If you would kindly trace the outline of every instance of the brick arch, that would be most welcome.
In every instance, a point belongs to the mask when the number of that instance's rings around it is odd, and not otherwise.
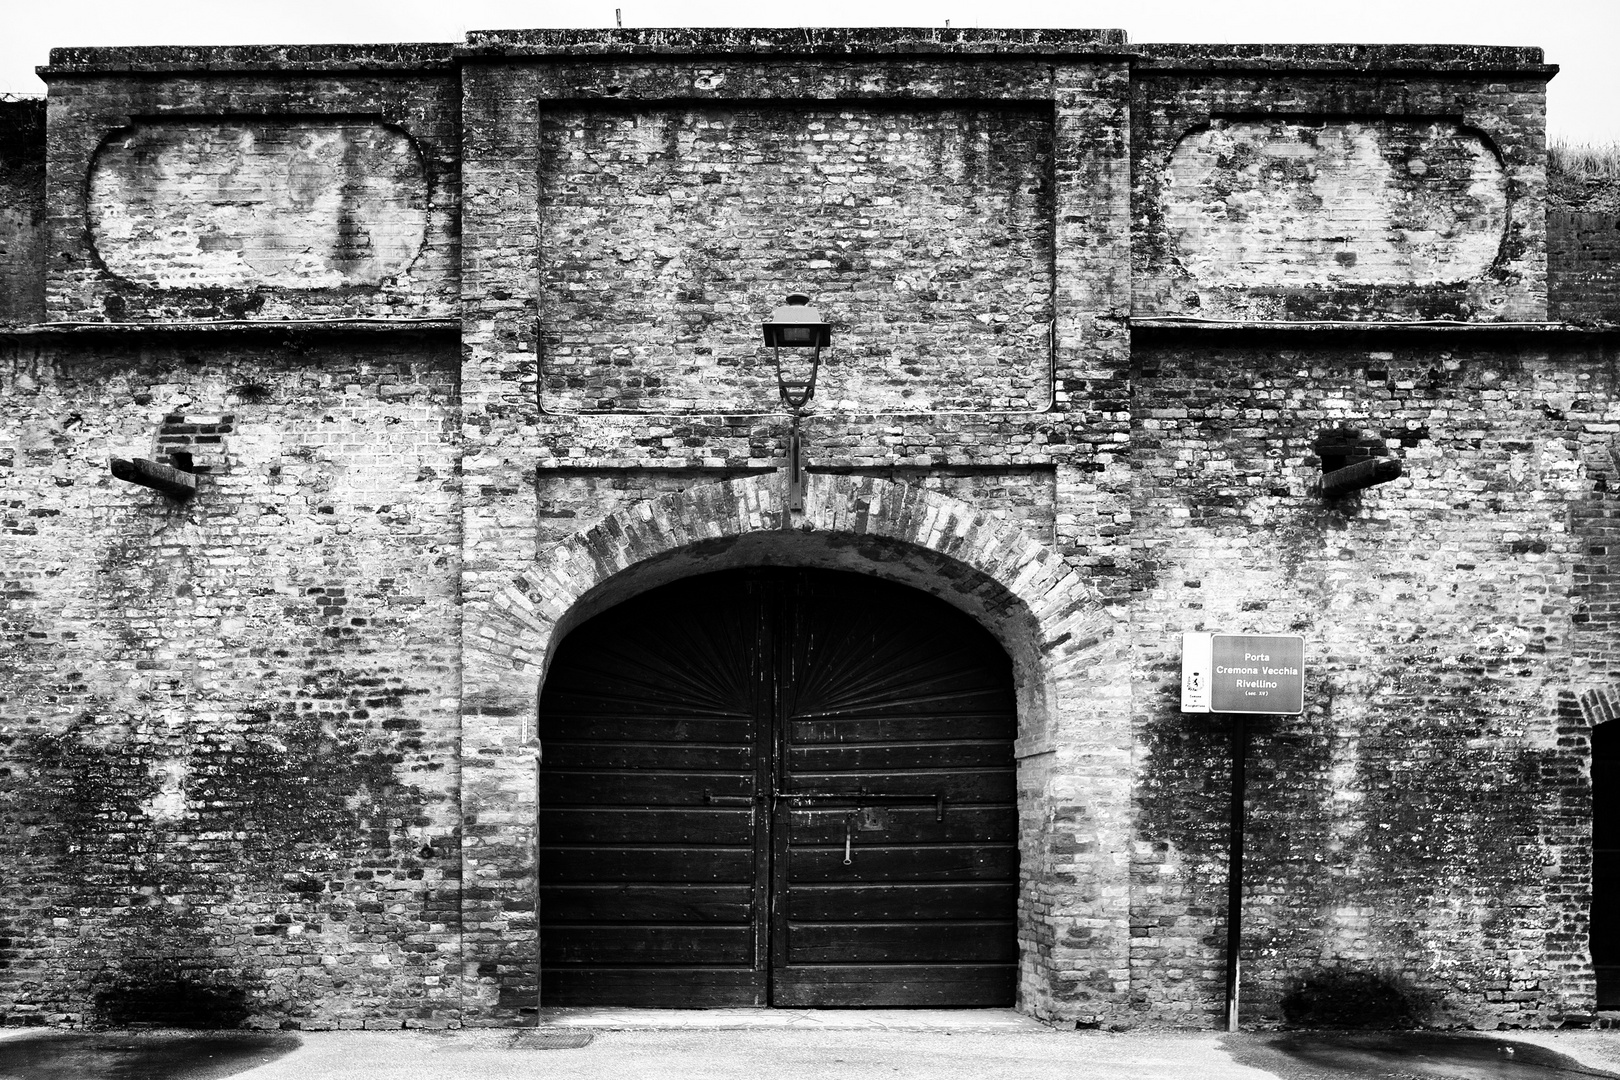
[[[1572,725],[1560,727],[1560,735],[1585,734],[1580,760],[1584,760],[1587,785],[1573,801],[1566,790],[1558,794],[1563,800],[1575,802],[1574,812],[1562,816],[1578,825],[1569,836],[1561,837],[1568,855],[1558,860],[1556,872],[1565,874],[1568,880],[1558,883],[1573,892],[1586,892],[1587,900],[1578,922],[1572,927],[1577,943],[1585,941],[1584,955],[1578,951],[1569,974],[1573,1011],[1609,1008],[1618,989],[1614,965],[1620,960],[1611,942],[1606,949],[1593,940],[1593,931],[1612,922],[1617,899],[1608,885],[1615,868],[1613,857],[1597,848],[1599,838],[1612,826],[1617,804],[1610,792],[1615,779],[1612,771],[1600,772],[1598,765],[1600,742],[1611,754],[1620,720],[1620,690],[1612,684],[1588,688],[1577,697],[1583,729]],[[1576,693],[1561,694],[1560,710],[1567,718],[1572,711],[1566,706]],[[1565,867],[1578,868],[1570,875]]]
[[[996,608],[1017,610],[1022,630],[1039,635],[1041,645],[1112,632],[1101,601],[1083,574],[1017,528],[993,518],[969,504],[907,484],[872,478],[812,475],[804,512],[785,522],[780,475],[766,474],[687,490],[643,502],[612,515],[556,545],[492,600],[489,622],[472,640],[476,646],[509,655],[520,670],[540,675],[554,638],[586,617],[656,583],[702,570],[773,559],[814,560],[817,538],[834,538],[850,558],[833,560],[924,587],[978,616]],[[941,566],[955,564],[968,571],[961,589],[933,585],[884,552],[931,552]],[[736,552],[733,542],[753,538]]]
[[[997,636],[1013,660],[1019,701],[1018,776],[1021,829],[1020,1004],[1044,1017],[1086,1019],[1120,1011],[1127,967],[1130,737],[1128,666],[1123,637],[1115,637],[1115,618],[1084,574],[1028,535],[964,502],[902,483],[854,476],[811,475],[804,512],[786,512],[781,474],[763,474],[674,493],[628,507],[557,544],[466,617],[462,727],[463,807],[468,826],[463,846],[465,1002],[470,1019],[510,1023],[538,1001],[537,920],[534,911],[537,748],[531,739],[542,679],[553,647],[579,622],[637,593],[679,577],[736,566],[771,564],[856,569],[928,591],[964,610]]]
[[[1613,686],[1603,686],[1587,690],[1579,695],[1578,701],[1583,719],[1591,727],[1620,718],[1620,689]]]

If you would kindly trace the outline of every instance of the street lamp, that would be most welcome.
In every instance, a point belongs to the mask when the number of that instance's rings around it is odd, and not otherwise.
[[[818,309],[809,305],[807,294],[795,293],[787,296],[785,305],[776,307],[763,326],[765,343],[772,348],[781,400],[791,409],[792,421],[788,450],[789,487],[788,506],[790,510],[803,510],[805,481],[800,439],[800,419],[804,408],[813,397],[823,346],[830,346],[830,327],[822,318]],[[783,349],[789,352],[784,360]]]

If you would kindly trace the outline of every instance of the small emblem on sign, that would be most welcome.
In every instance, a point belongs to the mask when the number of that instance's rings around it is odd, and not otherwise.
[[[1187,633],[1182,635],[1182,667],[1181,708],[1182,712],[1206,713],[1210,711],[1210,697],[1209,690],[1212,659],[1212,635],[1208,633]]]

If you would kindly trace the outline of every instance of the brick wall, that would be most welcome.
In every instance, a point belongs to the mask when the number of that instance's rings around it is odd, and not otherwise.
[[[1620,216],[1612,213],[1557,211],[1548,210],[1547,219],[1549,259],[1549,313],[1552,318],[1582,324],[1612,324],[1620,321]]]
[[[1486,50],[1435,61],[1362,55],[1356,46],[1301,49],[1235,46],[1218,52],[1182,46],[1152,46],[1137,72],[1132,109],[1135,315],[1235,320],[1386,320],[1537,321],[1546,317],[1544,96],[1546,75],[1534,50]],[[1312,77],[1293,77],[1307,51]]]
[[[1205,1022],[1220,1010],[1224,961],[1218,914],[1225,906],[1229,723],[1178,713],[1178,635],[1184,631],[1303,633],[1307,644],[1306,715],[1253,721],[1244,927],[1246,1017],[1336,1020],[1389,1007],[1431,1024],[1541,1025],[1590,1010],[1591,976],[1585,955],[1588,790],[1581,718],[1568,707],[1576,689],[1613,674],[1588,662],[1591,642],[1612,653],[1612,636],[1579,620],[1610,557],[1592,527],[1597,502],[1581,448],[1608,441],[1618,411],[1608,392],[1612,356],[1554,353],[1528,338],[1511,350],[1434,347],[1414,338],[1350,340],[1331,352],[1298,338],[1224,340],[1166,335],[1137,352],[1140,500],[1136,522],[1139,826],[1133,873],[1138,1007],[1147,1016]],[[1403,478],[1330,504],[1320,499],[1316,433],[1337,425],[1361,428],[1404,462]]]
[[[172,50],[103,50],[88,64],[73,50],[56,50],[49,70],[49,223],[54,245],[47,276],[47,310],[51,320],[109,322],[178,319],[448,318],[454,315],[457,294],[459,170],[458,85],[441,47],[399,46],[326,50],[315,58],[268,47],[215,57],[208,71],[184,68]]]
[[[373,122],[348,122],[303,118],[296,120],[137,122],[108,138],[91,162],[87,212],[90,241],[106,272],[128,284],[152,289],[315,290],[377,286],[408,274],[424,249],[428,220],[428,184],[418,146],[401,130]]]
[[[45,109],[43,100],[0,101],[0,325],[34,322],[43,316],[43,272],[45,249]]]
[[[773,400],[756,328],[782,287],[749,293],[764,272],[803,273],[833,298],[822,305],[849,330],[837,338],[805,437],[815,480],[843,492],[861,478],[894,478],[976,501],[991,520],[1037,521],[1067,565],[1083,568],[1111,596],[1126,590],[1129,478],[1120,456],[1128,426],[1126,114],[1129,74],[1121,61],[1054,68],[1018,58],[967,63],[952,57],[909,64],[903,79],[886,60],[731,62],[662,58],[633,62],[580,57],[566,66],[486,61],[464,70],[466,244],[480,256],[465,280],[467,475],[466,652],[463,725],[468,801],[466,924],[469,1023],[511,1022],[534,1003],[533,751],[525,739],[548,641],[550,623],[491,654],[488,634],[520,604],[567,608],[575,595],[533,564],[557,539],[602,517],[641,528],[636,496],[692,494],[694,541],[739,515],[758,529],[764,510],[711,505],[701,494],[778,469],[788,420]],[[1124,864],[1089,854],[1119,847],[1127,825],[1125,689],[1068,681],[1027,720],[1028,798],[1025,1006],[1045,1016],[1096,1016],[1127,994],[1126,920],[1107,906],[1125,891]],[[872,196],[872,224],[903,233],[862,241],[897,283],[936,275],[968,241],[1005,240],[971,253],[1011,276],[1003,288],[1050,281],[1053,324],[1036,369],[988,310],[960,302],[992,282],[966,263],[928,300],[908,290],[863,298],[840,290],[849,272],[816,255],[779,268],[757,244],[759,213],[741,204],[787,198],[790,167]],[[595,283],[632,313],[642,301],[622,280],[680,288],[655,276],[664,259],[736,273],[739,290],[708,289],[717,306],[748,299],[741,328],[717,320],[707,332],[749,364],[736,372],[672,366],[671,355],[608,303],[556,305],[563,285]],[[558,387],[549,333],[574,333],[583,345],[594,327],[623,356]],[[1052,160],[1048,192],[996,171],[982,151],[983,130],[1003,130],[1018,161]],[[718,239],[664,208],[676,201],[735,224],[742,245],[735,261],[704,255]],[[779,529],[753,538],[756,558],[832,558]],[[1053,413],[1031,414],[1042,394],[1008,395],[1008,374],[1052,372]],[[889,342],[925,342],[942,372],[896,370]],[[570,206],[628,237],[625,263],[600,231],[568,234]],[[939,186],[965,196],[970,165],[990,192],[953,220]],[[860,223],[837,201],[806,211],[848,241]],[[835,552],[855,543],[843,534],[868,512],[843,505],[826,509]],[[972,591],[989,571],[939,567],[940,579]],[[850,564],[901,575],[916,552]],[[1085,656],[1101,640],[1090,632],[1052,647]],[[509,582],[532,571],[540,583],[523,601],[511,599]],[[1056,237],[1051,270],[1030,264],[1045,237]],[[929,187],[900,208],[897,176]],[[689,289],[661,308],[700,314]],[[752,155],[776,156],[749,169],[713,167]],[[640,238],[662,220],[664,255]],[[872,311],[929,325],[877,325]],[[1000,205],[1011,221],[984,221],[982,207]],[[936,413],[949,391],[963,410]],[[769,555],[773,536],[794,548]],[[612,108],[577,104],[609,96]],[[1060,510],[1065,492],[1081,510]]]
[[[458,1015],[458,833],[456,713],[459,497],[454,439],[455,353],[450,343],[415,337],[235,340],[226,352],[193,338],[93,339],[19,335],[0,343],[0,381],[11,418],[0,453],[6,614],[0,660],[0,861],[10,867],[0,937],[0,1022],[179,1019],[188,1010],[225,1021],[314,1026],[442,1025]],[[206,471],[186,504],[109,476],[108,456],[163,457],[184,446]]]
[[[1501,250],[1507,223],[1507,182],[1493,150],[1477,135],[1450,123],[1314,118],[1302,121],[1211,118],[1208,126],[1186,133],[1172,150],[1164,185],[1164,213],[1175,259],[1199,285],[1244,287],[1455,284],[1485,274]]]
[[[1179,713],[1177,636],[1188,629],[1300,632],[1308,641],[1307,714],[1253,724],[1245,1016],[1329,1019],[1367,1004],[1437,1024],[1547,1024],[1591,1011],[1588,732],[1620,711],[1614,686],[1615,356],[1604,334],[1170,331],[1162,319],[1535,321],[1546,316],[1540,56],[1527,50],[1147,48],[1131,62],[1103,35],[659,32],[477,35],[457,61],[443,47],[58,52],[51,71],[49,316],[64,321],[386,319],[389,329],[18,330],[1,341],[4,650],[0,657],[0,858],[25,870],[0,907],[0,1012],[6,1020],[166,1019],[185,1007],[231,1022],[322,1027],[523,1023],[538,1007],[534,712],[551,646],[582,618],[659,581],[720,566],[778,562],[861,570],[944,596],[997,634],[1018,672],[1021,1008],[1061,1023],[1210,1025],[1222,1006],[1228,728]],[[757,324],[793,288],[811,292],[836,332],[803,441],[811,467],[804,511],[783,505],[787,431]],[[1329,504],[1320,498],[1320,434],[1348,426],[1403,460],[1403,479]],[[200,493],[186,505],[108,476],[112,455],[163,460],[198,471]],[[457,312],[461,333],[407,325]]]
[[[731,105],[660,110],[546,108],[541,118],[542,400],[548,411],[760,411],[774,409],[778,391],[770,353],[760,348],[760,324],[791,291],[809,293],[837,340],[818,382],[817,407],[873,411],[1041,408],[1050,398],[1052,243],[1050,112],[1006,107]]]

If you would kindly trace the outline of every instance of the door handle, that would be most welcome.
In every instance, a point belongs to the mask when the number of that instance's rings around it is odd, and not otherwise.
[[[707,805],[726,806],[752,806],[755,800],[753,796],[737,796],[717,795],[705,790],[703,799]]]

